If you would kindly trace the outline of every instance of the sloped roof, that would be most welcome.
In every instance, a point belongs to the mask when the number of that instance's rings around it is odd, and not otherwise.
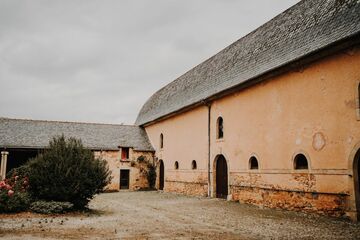
[[[118,146],[127,147],[131,147],[139,151],[154,151],[143,128],[136,126],[124,125],[104,124],[90,123],[68,122],[33,120],[0,118],[0,147],[15,148],[43,148],[48,146],[49,141],[52,137],[64,134],[67,137],[73,137],[81,139],[85,147],[96,150],[117,150]]]
[[[186,108],[232,88],[243,85],[251,80],[256,78],[325,48],[340,41],[355,36],[359,42],[360,22],[360,0],[303,0],[255,30],[189,71],[161,89],[149,98],[140,111],[136,121],[136,125],[144,125],[151,122]]]

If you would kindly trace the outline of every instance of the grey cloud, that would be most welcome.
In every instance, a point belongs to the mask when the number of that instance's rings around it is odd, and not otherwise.
[[[79,1],[32,1],[2,0],[0,4],[0,116],[24,118],[59,120],[121,123],[133,123],[142,105],[155,91],[241,37],[297,2],[296,0],[268,0],[241,1],[229,0],[219,1],[211,0],[185,1],[173,0]]]

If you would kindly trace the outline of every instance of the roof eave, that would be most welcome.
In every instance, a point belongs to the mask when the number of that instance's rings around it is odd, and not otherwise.
[[[298,58],[276,67],[251,78],[239,84],[219,92],[199,101],[193,103],[177,110],[164,115],[149,121],[138,124],[142,127],[146,127],[169,118],[174,116],[188,111],[200,106],[208,104],[208,103],[238,91],[252,86],[256,84],[264,81],[297,68],[311,63],[322,58],[326,57],[357,45],[360,43],[360,30],[359,32],[323,47],[314,51],[308,53]]]

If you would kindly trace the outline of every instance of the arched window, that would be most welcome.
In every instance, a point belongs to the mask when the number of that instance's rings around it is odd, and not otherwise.
[[[308,161],[305,155],[301,154],[297,154],[294,159],[294,168],[297,169],[308,169]]]
[[[219,117],[217,121],[217,137],[218,139],[222,139],[224,135],[223,119],[222,117]]]
[[[163,149],[163,135],[161,132],[160,137],[160,149]]]
[[[252,169],[259,169],[258,161],[256,157],[254,156],[252,156],[249,160],[249,168]]]
[[[175,162],[174,166],[175,170],[179,169],[179,165],[178,161],[175,161]]]
[[[197,169],[197,164],[195,160],[192,161],[192,165],[191,165],[193,170],[196,169]]]

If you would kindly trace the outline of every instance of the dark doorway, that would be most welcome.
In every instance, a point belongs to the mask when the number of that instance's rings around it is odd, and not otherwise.
[[[17,168],[23,165],[33,158],[36,157],[40,150],[34,149],[8,149],[7,151],[9,152],[7,164],[7,171],[5,172],[8,172],[14,168]]]
[[[159,190],[163,190],[164,188],[164,164],[162,160],[160,160],[159,171],[160,169],[159,178]]]
[[[225,159],[223,155],[220,155],[216,161],[216,197],[219,198],[225,198],[226,200],[228,193],[228,177],[227,164]]]
[[[357,220],[360,220],[360,163],[359,165],[360,157],[360,149],[359,149],[356,154],[355,157],[353,164],[353,173],[355,188],[355,195],[357,214]]]
[[[130,170],[120,170],[120,189],[129,189],[129,174]]]
[[[294,168],[296,169],[300,169],[305,170],[303,169],[308,169],[308,161],[304,154],[299,154],[295,156],[294,161]]]

